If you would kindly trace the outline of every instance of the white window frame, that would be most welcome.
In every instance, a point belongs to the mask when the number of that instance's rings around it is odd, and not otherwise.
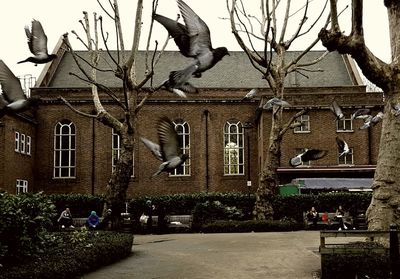
[[[17,179],[16,182],[16,193],[17,195],[23,193],[27,193],[28,191],[28,181],[26,180],[21,179]]]
[[[340,153],[338,153],[338,165],[354,165],[354,149],[349,147],[350,151],[348,154],[343,155],[339,157]]]
[[[223,132],[224,132],[223,156],[224,168],[223,172],[225,176],[234,175],[244,175],[245,160],[244,155],[244,130],[243,126],[241,122],[237,120],[230,120],[225,123]],[[232,128],[237,131],[232,133]]]
[[[310,133],[311,131],[310,121],[310,117],[308,114],[304,114],[302,115],[296,119],[298,122],[302,123],[302,125],[298,127],[295,127],[293,130],[294,133]],[[303,124],[304,123],[306,124]]]
[[[336,120],[336,131],[339,132],[354,132],[353,127],[353,122],[350,116],[345,116],[344,119],[341,120],[339,119]],[[339,124],[342,123],[341,127],[339,127]],[[348,127],[349,126],[351,127]]]
[[[53,178],[58,179],[65,179],[76,178],[76,129],[75,125],[72,121],[64,120],[59,122],[55,125],[54,132],[54,157],[53,174]],[[63,133],[64,128],[68,129],[68,133]],[[67,146],[63,146],[64,142],[62,141],[67,141]],[[65,158],[69,162],[65,165],[64,163]],[[67,174],[62,173],[66,170]]]
[[[173,176],[189,176],[191,175],[191,171],[190,164],[191,166],[190,157],[190,127],[188,123],[186,121],[180,119],[178,120],[172,121],[175,126],[175,130],[177,131],[180,144],[181,144],[180,148],[181,148],[183,154],[189,154],[189,158],[178,168],[176,168],[168,175]]]
[[[32,137],[28,136],[26,138],[26,153],[27,155],[31,155],[31,138]]]
[[[21,133],[20,136],[20,153],[25,154],[25,141],[26,137],[25,134]]]
[[[16,131],[14,132],[15,138],[15,145],[14,149],[16,153],[17,151],[19,154],[20,150],[20,133]]]

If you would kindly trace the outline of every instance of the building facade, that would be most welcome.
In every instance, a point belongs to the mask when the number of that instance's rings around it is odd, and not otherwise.
[[[201,91],[184,99],[162,90],[152,95],[138,115],[135,139],[134,165],[128,192],[129,196],[221,191],[255,191],[265,157],[271,123],[271,112],[260,109],[265,101],[272,96],[266,82],[251,65],[243,52],[231,52],[230,56],[225,58],[199,79],[193,79],[193,83]],[[110,128],[95,120],[76,113],[66,106],[58,97],[63,96],[78,110],[91,114],[94,109],[89,85],[68,73],[80,73],[70,54],[65,52],[61,42],[57,48],[58,58],[46,66],[30,94],[41,96],[43,103],[35,111],[18,115],[6,116],[0,120],[0,188],[13,193],[21,191],[43,191],[47,193],[77,193],[100,194],[104,192],[109,178],[119,154],[119,136]],[[380,133],[380,125],[367,130],[359,130],[362,120],[350,120],[350,114],[359,108],[368,107],[375,113],[381,109],[382,93],[366,92],[351,59],[332,52],[326,58],[314,67],[321,68],[323,72],[310,72],[309,78],[293,73],[288,76],[284,98],[292,105],[284,110],[284,118],[287,120],[304,107],[310,108],[309,112],[297,120],[304,122],[303,126],[287,132],[283,138],[281,165],[278,171],[282,185],[300,177],[373,177],[377,157]],[[159,163],[139,140],[142,136],[157,142],[156,123],[161,116],[167,116],[175,123],[184,151],[191,157],[184,165],[173,173],[150,178],[158,168]],[[155,69],[154,84],[160,84],[171,70],[182,68],[189,62],[177,52],[165,52]],[[289,166],[289,159],[305,148],[317,148],[329,150],[325,158],[294,168]],[[111,73],[99,72],[98,80],[117,92],[121,86]],[[344,121],[336,121],[328,106],[334,99],[342,106],[346,117]],[[352,152],[340,159],[335,140],[336,135],[348,142]],[[115,115],[122,118],[122,112],[110,98],[102,93],[103,105]],[[242,97],[252,88],[259,89],[259,96],[252,100],[243,101]],[[323,53],[317,51],[308,53],[304,59],[313,60]],[[144,61],[144,53],[139,53],[137,65]]]

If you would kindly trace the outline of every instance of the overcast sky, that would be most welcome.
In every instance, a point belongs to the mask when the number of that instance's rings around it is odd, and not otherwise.
[[[40,65],[36,67],[31,63],[15,64],[30,55],[23,26],[29,25],[32,18],[40,20],[48,38],[48,48],[51,53],[62,34],[73,29],[78,31],[82,34],[81,27],[78,22],[82,17],[82,10],[88,11],[91,15],[95,10],[106,17],[97,4],[96,0],[71,0],[67,1],[39,0],[32,1],[22,0],[7,1],[7,6],[3,7],[0,19],[0,32],[2,40],[0,46],[0,56],[16,75],[32,74],[37,77],[44,66]],[[184,0],[209,26],[214,47],[225,46],[230,50],[240,50],[230,30],[229,22],[220,18],[228,16],[225,0]],[[364,1],[364,28],[367,44],[376,55],[385,61],[389,61],[390,57],[388,27],[386,10],[382,1]],[[133,30],[136,1],[130,0],[120,0],[119,2],[126,43],[126,48],[130,48],[132,34],[129,30]],[[177,17],[178,9],[175,0],[159,0],[158,13],[173,18]],[[167,32],[157,23],[152,39],[164,40]],[[144,19],[144,26],[148,26],[149,12],[151,8],[151,0],[145,0]],[[252,11],[249,6],[249,13],[256,14],[259,0],[244,0],[245,4],[252,5],[256,4]],[[341,17],[341,21],[347,22],[351,11],[347,9]],[[82,48],[71,34],[69,39],[73,42],[75,50]],[[167,49],[177,49],[171,40]],[[348,25],[342,24],[342,28],[345,32],[349,30]],[[294,46],[293,50],[299,49],[303,46],[299,44]],[[142,41],[147,36],[147,32],[143,32]],[[323,0],[314,0],[314,4]],[[316,49],[323,49],[320,44]],[[339,3],[352,2],[346,0]],[[297,26],[296,20],[292,25]],[[304,2],[296,0],[291,2]],[[107,0],[103,0],[106,6]],[[110,34],[113,29],[109,28]],[[318,27],[316,33],[321,28]]]

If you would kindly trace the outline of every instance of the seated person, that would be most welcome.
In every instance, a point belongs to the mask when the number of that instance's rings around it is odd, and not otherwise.
[[[308,221],[312,221],[314,229],[315,228],[317,227],[318,217],[319,219],[318,213],[315,208],[316,207],[313,207],[308,211],[306,216],[307,216]]]
[[[346,229],[347,229],[347,227],[344,222],[344,218],[345,212],[340,204],[337,210],[336,209],[335,219],[339,221],[339,230]]]
[[[66,208],[61,214],[57,221],[61,227],[63,229],[67,227],[74,228],[73,223],[72,216],[69,207],[66,207]]]
[[[92,211],[86,222],[87,225],[89,229],[96,229],[98,226],[100,222],[100,220],[96,212],[97,211]]]

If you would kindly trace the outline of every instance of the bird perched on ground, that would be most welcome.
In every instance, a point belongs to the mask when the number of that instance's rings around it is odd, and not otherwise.
[[[313,149],[305,149],[305,151],[301,153],[290,159],[289,164],[293,167],[299,166],[300,165],[305,162],[307,162],[313,160],[317,160],[322,158],[327,155],[328,151],[327,150]]]
[[[215,49],[212,47],[209,28],[203,20],[185,3],[181,0],[177,0],[177,3],[183,18],[185,25],[161,15],[155,14],[154,13],[153,18],[165,27],[174,40],[179,49],[181,54],[187,57],[194,58],[194,62],[183,70],[173,72],[169,77],[169,85],[174,88],[188,81],[191,76],[200,77],[203,72],[211,68],[221,60],[226,55],[230,55],[226,47],[219,47]],[[193,66],[197,64],[197,68]]]
[[[179,138],[174,125],[167,117],[163,117],[158,121],[157,132],[158,132],[159,144],[157,144],[145,138],[140,138],[145,145],[153,154],[158,159],[162,161],[157,172],[153,174],[153,177],[158,175],[162,172],[171,172],[176,168],[182,165],[189,157],[187,154],[183,154],[180,145]]]
[[[47,43],[47,37],[40,22],[33,19],[31,29],[30,31],[29,26],[25,26],[25,31],[28,41],[28,45],[31,52],[34,56],[28,58],[24,60],[18,62],[18,63],[30,62],[35,63],[35,67],[38,64],[43,64],[47,63],[58,57],[54,54],[48,54]]]
[[[241,99],[242,101],[246,100],[250,100],[254,99],[257,95],[258,94],[258,90],[256,89],[252,89]]]
[[[361,108],[354,112],[351,116],[351,120],[358,119],[363,119],[367,118],[371,111],[369,110],[371,109],[365,108]]]
[[[8,112],[15,112],[13,113],[21,112],[26,110],[30,107],[37,104],[40,100],[39,97],[33,97],[27,98],[24,93],[19,80],[11,71],[4,62],[3,60],[0,60],[0,82],[2,93],[0,96],[0,116],[1,116]]]
[[[263,109],[268,110],[272,109],[274,105],[275,106],[284,107],[288,107],[291,105],[286,101],[279,99],[281,98],[274,97],[270,99],[263,105]]]
[[[339,152],[339,157],[340,157],[349,153],[350,151],[349,147],[347,143],[347,142],[342,139],[338,137],[336,137],[336,140]]]
[[[344,115],[342,111],[340,106],[337,104],[336,100],[332,100],[334,101],[332,102],[330,108],[334,115],[335,115],[337,121],[338,120],[342,120],[344,119]]]
[[[366,119],[365,117],[363,126],[360,127],[360,129],[366,129],[374,126],[382,120],[384,115],[383,112],[378,112],[375,116],[369,115]]]

